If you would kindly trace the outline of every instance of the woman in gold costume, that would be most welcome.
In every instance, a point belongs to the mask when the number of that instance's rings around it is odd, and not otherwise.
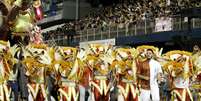
[[[164,71],[165,71],[171,75],[171,78],[168,80],[172,81],[172,90],[171,92],[172,96],[172,100],[183,101],[193,101],[192,95],[190,89],[189,90],[190,83],[190,79],[192,76],[192,70],[193,66],[192,62],[191,53],[186,51],[174,50],[172,51],[170,51],[165,54],[164,53],[164,57],[168,58],[170,61],[165,64],[164,65]]]
[[[90,83],[90,84],[92,87],[92,91],[94,94],[95,101],[99,101],[102,100],[107,101],[109,98],[109,93],[110,87],[109,80],[108,75],[109,77],[110,68],[109,68],[111,63],[110,59],[111,55],[109,51],[110,49],[111,51],[111,46],[109,45],[93,44],[90,45],[90,46],[92,57],[90,61],[91,61],[92,66],[93,70],[93,74],[92,79]]]
[[[56,51],[55,52],[55,60],[54,65],[55,69],[58,73],[59,79],[58,77],[59,85],[58,83],[59,87],[58,92],[60,95],[60,100],[65,101],[77,101],[79,96],[79,90],[77,89],[78,85],[77,83],[78,83],[80,77],[79,76],[80,70],[81,72],[79,65],[80,67],[79,63],[80,63],[79,59],[77,59],[77,49],[72,47],[58,47],[60,48]]]
[[[47,89],[47,85],[45,80],[46,76],[46,72],[50,69],[52,60],[49,54],[49,50],[47,46],[43,44],[37,45],[39,44],[31,44],[25,48],[27,48],[27,50],[25,54],[25,58],[23,62],[26,66],[26,73],[29,79],[28,87],[29,91],[29,96],[30,94],[29,100],[33,100],[42,101],[47,100],[48,94]]]
[[[12,59],[9,48],[10,47],[8,43],[9,42],[4,41],[0,41],[0,100],[3,101],[10,101],[10,95],[9,90],[10,92],[10,87],[8,86],[6,82],[9,80],[9,76],[10,76],[12,70],[11,70],[13,65],[11,63],[12,60],[10,59]],[[10,64],[9,62],[10,60]]]
[[[116,49],[117,53],[116,52],[115,60],[112,65],[113,65],[113,68],[116,68],[116,73],[115,73],[118,80],[117,84],[118,90],[119,88],[118,100],[129,101],[138,101],[138,92],[136,78],[136,69],[135,58],[136,50],[133,48],[120,48]],[[117,62],[115,65],[115,61]]]

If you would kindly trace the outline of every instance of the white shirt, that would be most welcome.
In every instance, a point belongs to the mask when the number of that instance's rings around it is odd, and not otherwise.
[[[160,63],[155,60],[151,59],[149,63],[150,69],[150,86],[153,85],[157,85],[158,87],[157,78],[158,73],[162,73],[162,71]]]

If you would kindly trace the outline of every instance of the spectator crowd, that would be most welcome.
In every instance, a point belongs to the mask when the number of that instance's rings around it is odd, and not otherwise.
[[[170,17],[179,13],[182,9],[187,8],[201,7],[201,1],[199,0],[121,0],[120,3],[105,7],[100,7],[95,10],[91,11],[87,16],[79,19],[80,20],[75,21],[71,21],[60,27],[55,30],[54,30],[44,33],[46,37],[45,39],[49,39],[50,36],[61,35],[67,34],[69,32],[76,31],[80,31],[88,29],[97,28],[101,28],[99,29],[104,30],[104,28],[110,27],[114,27],[123,28],[128,27],[134,25],[140,21],[145,19],[154,20],[155,18],[162,17]]]

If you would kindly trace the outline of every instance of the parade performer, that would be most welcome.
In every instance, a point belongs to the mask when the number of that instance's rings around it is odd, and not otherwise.
[[[201,99],[201,51],[198,45],[195,45],[193,48],[192,60],[193,64],[193,75],[191,84],[192,84],[191,88],[192,90],[194,101],[198,100],[196,99]]]
[[[154,56],[158,54],[158,48],[153,46],[149,46],[143,45],[142,46],[138,46],[137,49],[139,51],[139,55],[137,59],[136,58],[137,74],[138,80],[138,84],[140,87],[140,101],[151,101],[149,100],[156,101],[160,101],[160,99],[158,83],[157,81],[160,81],[162,77],[162,71],[160,63],[154,59]]]
[[[32,0],[16,0],[13,4],[13,5],[11,9],[7,19],[11,34],[11,38],[10,40],[12,44],[17,43],[19,44],[20,43],[24,45],[28,45],[28,42],[29,44],[31,38],[29,37],[34,37],[38,35],[39,34],[31,33],[35,30],[34,28],[36,25],[36,21],[37,21],[35,16],[33,12],[33,9],[31,9],[32,1]],[[35,4],[36,1],[33,2],[34,4],[32,5],[36,5]]]
[[[52,60],[49,54],[49,48],[44,44],[30,44],[30,45],[26,47],[25,56],[24,56],[25,58],[23,62],[26,66],[26,74],[29,78],[28,89],[29,87],[29,100],[32,100],[43,101],[48,99],[47,86],[45,83],[46,71],[49,71],[47,70],[51,69],[51,64]]]
[[[62,83],[60,83],[58,92],[60,93],[60,100],[65,101],[77,101],[79,96],[79,90],[77,89],[78,87],[78,83],[80,76],[79,64],[80,62],[78,58],[77,60],[77,49],[72,47],[59,47],[57,52],[55,54],[55,68],[60,75],[60,80],[58,80]]]
[[[20,48],[18,45],[15,45],[11,47],[10,48],[12,55],[13,57],[14,55],[14,60],[16,61],[14,65],[10,75],[9,77],[8,84],[11,88],[12,89],[11,96],[10,95],[11,100],[20,101],[27,101],[28,99],[28,88],[27,86],[28,82],[28,78],[25,73],[26,73],[26,67],[24,63],[23,64],[24,58],[24,52],[21,46]]]
[[[8,81],[12,70],[13,64],[16,62],[13,59],[12,55],[9,49],[10,47],[9,42],[4,41],[0,41],[0,100],[5,101],[10,101],[10,96],[11,90],[10,86],[7,85],[7,81]]]
[[[193,47],[194,49],[192,57],[193,67],[194,67],[193,70],[195,75],[198,80],[201,80],[201,61],[200,63],[201,59],[201,51],[198,45],[196,45]]]
[[[137,54],[135,49],[133,48],[118,48],[114,51],[116,51],[115,56],[116,57],[112,65],[113,67],[111,68],[116,68],[116,79],[118,79],[117,86],[119,90],[118,89],[119,93],[118,96],[118,100],[129,101],[138,101],[138,98],[139,92],[137,88],[136,75],[136,65],[134,60],[136,55]]]
[[[193,99],[191,93],[189,89],[189,82],[190,78],[192,75],[192,69],[193,67],[191,57],[191,53],[186,51],[175,50],[168,52],[163,56],[170,59],[171,60],[164,65],[164,70],[170,74],[172,78],[170,79],[172,82],[172,90],[171,92],[172,96],[172,100],[183,101],[193,101]]]
[[[88,49],[85,49],[81,48],[80,51],[80,57],[82,57],[83,63],[83,71],[82,78],[80,78],[79,86],[80,94],[80,98],[79,96],[80,101],[92,101],[92,97],[89,95],[93,94],[91,93],[90,82],[92,79],[93,72],[92,70],[93,64],[91,64],[91,61],[93,61],[93,59],[90,53],[87,52],[89,52]]]
[[[109,68],[112,61],[108,60],[109,59],[111,54],[107,53],[110,51],[111,51],[111,46],[109,45],[93,44],[88,45],[90,46],[91,54],[93,59],[91,61],[93,65],[93,69],[92,67],[93,72],[92,81],[91,80],[90,84],[92,87],[92,93],[93,91],[95,101],[105,100],[106,101],[109,99],[109,92],[111,85],[110,87],[108,76],[110,71]]]

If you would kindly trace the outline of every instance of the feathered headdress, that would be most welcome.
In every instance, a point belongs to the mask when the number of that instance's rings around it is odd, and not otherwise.
[[[163,57],[170,60],[168,62],[163,65],[165,66],[163,66],[165,71],[172,71],[172,73],[175,73],[171,75],[177,76],[182,74],[185,77],[183,78],[187,78],[190,74],[191,76],[192,62],[191,57],[192,53],[191,52],[176,50],[172,50],[174,51],[170,51],[164,54]]]

